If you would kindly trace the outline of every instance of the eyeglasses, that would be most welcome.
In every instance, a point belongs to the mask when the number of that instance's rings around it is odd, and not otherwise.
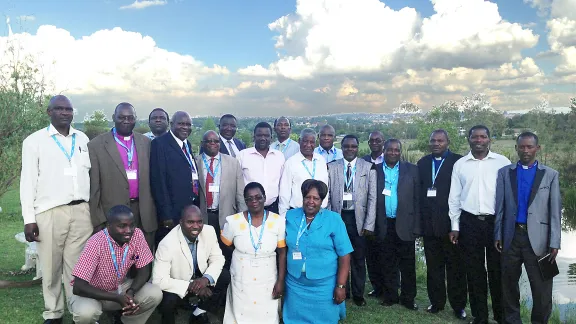
[[[257,196],[253,196],[245,197],[245,202],[260,201],[265,197],[259,195]]]
[[[371,139],[367,142],[375,144],[379,144],[383,143],[383,140],[379,139]]]
[[[345,149],[356,149],[360,146],[353,144],[348,144],[346,145],[342,145],[342,148]]]
[[[116,116],[116,119],[120,121],[127,121],[132,122],[136,120],[135,116],[131,115],[127,116]]]
[[[204,140],[203,143],[210,144],[216,144],[220,142],[220,140],[218,139],[214,139],[210,140]]]

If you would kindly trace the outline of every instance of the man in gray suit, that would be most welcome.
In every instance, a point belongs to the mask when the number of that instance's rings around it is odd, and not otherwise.
[[[366,252],[366,245],[365,236],[373,234],[376,216],[376,172],[373,168],[373,163],[357,158],[359,143],[359,139],[354,135],[346,135],[341,142],[344,158],[328,163],[329,186],[330,190],[327,209],[341,214],[354,250],[351,256],[351,286],[354,303],[359,306],[365,306],[364,291],[366,276],[365,256]],[[347,296],[350,292],[350,287],[346,284]]]
[[[246,210],[243,193],[245,184],[244,183],[242,170],[238,161],[229,155],[220,153],[220,139],[217,133],[213,131],[207,131],[204,135],[201,145],[203,153],[198,155],[195,159],[199,170],[200,198],[200,208],[205,216],[204,222],[214,227],[217,233],[220,233],[224,225],[227,216]],[[218,235],[219,244],[225,255],[226,259],[225,267],[229,269],[231,257],[230,249],[226,248]]]
[[[547,261],[554,262],[560,248],[561,234],[561,198],[557,171],[541,164],[536,159],[536,155],[540,148],[537,135],[526,131],[518,136],[516,148],[520,162],[501,168],[498,173],[496,192],[496,217],[494,233],[496,249],[502,253],[502,282],[504,317],[505,323],[522,323],[520,316],[520,295],[518,283],[522,272],[522,264],[524,264],[531,286],[533,303],[531,319],[531,323],[547,323],[552,311],[552,293],[553,279],[543,280],[539,269],[538,260],[549,254]]]
[[[411,310],[417,310],[418,306],[414,302],[417,290],[416,283],[415,254],[415,239],[422,234],[419,202],[420,192],[419,172],[417,166],[404,161],[400,161],[402,148],[401,143],[398,139],[388,139],[384,145],[384,163],[376,164],[377,178],[377,211],[375,233],[379,239],[383,241],[378,250],[370,253],[377,253],[382,269],[382,288],[383,306],[389,306],[398,303]],[[398,271],[401,273],[400,296],[397,289]]]

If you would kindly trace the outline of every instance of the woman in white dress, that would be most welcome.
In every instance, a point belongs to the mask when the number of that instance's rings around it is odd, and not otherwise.
[[[244,188],[244,197],[248,210],[234,215],[228,216],[221,235],[223,243],[234,249],[230,270],[231,282],[228,290],[223,324],[274,324],[279,323],[279,315],[278,311],[279,299],[283,295],[286,266],[285,218],[263,209],[266,198],[263,186],[255,182],[251,182]],[[278,252],[278,264],[276,256]]]

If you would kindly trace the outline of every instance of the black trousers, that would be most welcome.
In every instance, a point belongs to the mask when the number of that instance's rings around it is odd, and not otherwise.
[[[447,296],[453,310],[459,311],[465,308],[467,301],[467,289],[466,274],[458,246],[451,243],[447,234],[445,237],[423,236],[424,247],[427,269],[427,290],[429,299],[432,305],[441,308],[445,307]]]
[[[208,311],[214,311],[222,304],[222,300],[226,298],[226,291],[231,279],[229,271],[227,269],[223,269],[216,282],[216,286],[211,287],[213,294],[210,298],[204,300],[200,300],[198,304],[198,308]],[[175,322],[176,311],[178,304],[181,299],[177,294],[163,291],[163,299],[158,308],[158,309],[162,316],[162,324],[174,324]],[[190,294],[187,294],[184,299],[190,298]]]
[[[216,210],[216,212],[207,211],[208,220],[208,224],[214,227],[217,237],[220,248],[224,257],[225,257],[225,261],[224,268],[228,270],[230,269],[231,260],[233,251],[227,246],[223,242],[221,238],[221,230],[219,223],[219,214]]]
[[[380,267],[382,268],[384,278],[382,286],[383,290],[382,294],[384,302],[395,303],[399,302],[407,304],[413,304],[417,290],[416,283],[415,254],[415,241],[404,241],[399,238],[396,231],[396,219],[387,218],[387,233],[382,246],[381,251]],[[398,272],[400,272],[400,295],[398,295]]]
[[[278,214],[279,214],[278,199],[278,197],[273,203],[267,206],[265,206],[265,210]]]
[[[350,263],[351,274],[349,280],[351,284],[346,286],[346,291],[347,295],[350,295],[350,289],[353,297],[362,298],[364,294],[366,278],[366,239],[358,234],[355,215],[354,211],[347,211],[343,210],[341,213],[342,218],[346,226],[346,230],[354,250],[351,254]]]
[[[524,264],[529,280],[532,293],[533,304],[531,318],[531,323],[547,323],[551,315],[552,309],[552,297],[553,279],[544,281],[541,275],[538,264],[538,258],[532,249],[526,230],[517,227],[511,245],[507,251],[503,251],[502,256],[502,283],[505,323],[522,323],[520,316],[520,300],[519,281],[522,271],[522,264]]]
[[[383,241],[376,236],[366,237],[366,265],[368,274],[368,278],[374,290],[376,295],[380,295],[383,291],[382,284],[384,280],[382,269],[380,266],[382,257],[380,253],[382,249]]]
[[[461,248],[462,256],[465,265],[468,284],[470,303],[472,314],[475,318],[482,322],[487,322],[489,317],[487,304],[488,284],[489,283],[494,318],[498,323],[502,323],[503,319],[502,296],[500,253],[494,248],[494,216],[488,216],[483,220],[467,212],[463,211],[460,218],[460,229],[459,244]],[[485,265],[486,263],[488,272],[487,273]]]

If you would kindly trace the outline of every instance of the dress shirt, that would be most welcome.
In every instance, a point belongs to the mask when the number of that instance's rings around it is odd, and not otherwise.
[[[300,151],[300,147],[298,142],[289,138],[282,142],[276,141],[271,144],[271,148],[273,148],[282,152],[285,158],[285,160],[287,160],[294,155]]]
[[[384,169],[385,179],[385,189],[389,189],[391,193],[390,196],[385,196],[386,216],[390,218],[396,218],[396,214],[398,205],[398,189],[399,167],[399,162],[397,162],[395,166],[391,169],[385,162],[382,165]]]
[[[385,163],[384,162],[384,153],[382,153],[382,154],[375,159],[373,159],[370,155],[371,162],[375,164]]]
[[[137,175],[139,169],[138,156],[135,142],[134,145],[133,158],[131,167],[128,164],[128,151],[117,142],[116,141],[116,145],[118,150],[125,169],[128,174],[128,170],[136,170]],[[139,198],[139,178],[135,179],[128,179],[129,187],[129,193],[130,199]],[[132,142],[134,138],[133,134],[127,137],[120,136],[119,134],[116,134],[116,138],[125,145],[129,150],[132,146]],[[128,140],[124,139],[128,138]]]
[[[212,182],[220,186],[222,170],[221,159],[221,155],[219,152],[214,158],[213,166],[213,170],[214,178]],[[207,179],[208,171],[209,166],[210,168],[210,161],[211,157],[202,152],[203,161],[204,165],[203,170],[204,179]],[[218,209],[219,205],[219,192],[213,192],[212,195],[213,199],[213,203],[211,206],[207,206],[208,209]],[[210,190],[206,186],[206,191]]]
[[[20,184],[20,197],[24,224],[36,223],[36,215],[53,208],[64,205],[76,200],[89,201],[90,193],[90,186],[89,171],[91,166],[89,158],[87,143],[90,139],[82,132],[70,127],[69,136],[63,136],[51,125],[30,135],[24,140],[22,148],[22,166]],[[52,136],[57,139],[68,154],[73,150],[73,155],[70,162],[66,156]],[[75,147],[72,148],[73,137],[75,137]]]
[[[236,145],[234,138],[228,140],[221,136],[223,135],[219,135],[227,150],[229,151],[231,146],[234,151],[235,155],[235,157],[237,157],[240,151]],[[227,142],[230,141],[230,143]],[[231,153],[230,156],[232,156]]]
[[[315,153],[317,153],[323,157],[326,161],[326,164],[335,160],[341,159],[343,158],[343,154],[341,149],[339,149],[334,146],[329,150],[327,151],[320,146],[315,149]]]
[[[303,201],[301,191],[301,186],[304,181],[312,178],[313,168],[314,162],[316,165],[316,170],[314,179],[322,181],[328,186],[328,173],[325,159],[319,153],[314,153],[311,161],[307,159],[299,152],[285,162],[280,184],[279,199],[279,214],[283,216],[289,208],[297,208],[302,207]],[[327,196],[322,203],[322,208],[326,208],[328,201]]]
[[[191,242],[184,234],[184,237],[188,245],[191,252],[192,257],[194,265],[193,267],[195,275],[196,277],[200,271],[198,267],[197,256],[197,247],[198,239],[195,240],[197,241]],[[205,274],[201,276],[204,277],[208,279],[211,285],[215,283],[214,279],[209,274]]]
[[[494,215],[495,211],[495,198],[497,174],[499,169],[510,164],[510,160],[499,154],[490,151],[484,159],[480,160],[475,158],[471,152],[457,161],[454,165],[451,180],[450,192],[448,201],[449,207],[449,218],[450,216],[453,231],[459,231],[459,221],[462,210],[475,215]]]
[[[347,176],[348,164],[350,164],[351,172],[352,172],[351,176],[354,178],[350,184],[349,192],[353,193],[354,191],[354,185],[356,173],[353,171],[356,165],[357,158],[355,158],[350,162],[345,159],[343,159],[344,167],[344,185],[343,192],[346,191],[346,187],[348,179]],[[349,201],[343,201],[343,210],[354,210],[354,197],[353,200]]]
[[[176,140],[179,147],[180,147],[181,149],[184,144],[184,142],[177,137],[176,137],[174,133],[170,130],[170,132],[174,139]],[[196,172],[194,172],[192,173],[196,173],[198,169],[196,163],[195,164],[195,159],[191,156],[189,156],[189,157]],[[192,151],[192,149],[190,146],[190,151]]]
[[[156,137],[155,136],[152,132],[148,132],[144,134],[143,135],[147,137],[151,140],[152,140]]]
[[[516,169],[517,175],[517,189],[518,191],[517,196],[518,206],[516,222],[522,224],[527,224],[527,219],[529,203],[532,188],[536,174],[538,161],[529,166],[522,165],[519,161]]]
[[[270,148],[265,158],[253,147],[240,151],[237,157],[242,170],[245,184],[252,182],[257,182],[263,185],[266,195],[266,200],[265,205],[268,206],[274,203],[278,197],[281,177],[285,161],[284,155],[276,149]]]

